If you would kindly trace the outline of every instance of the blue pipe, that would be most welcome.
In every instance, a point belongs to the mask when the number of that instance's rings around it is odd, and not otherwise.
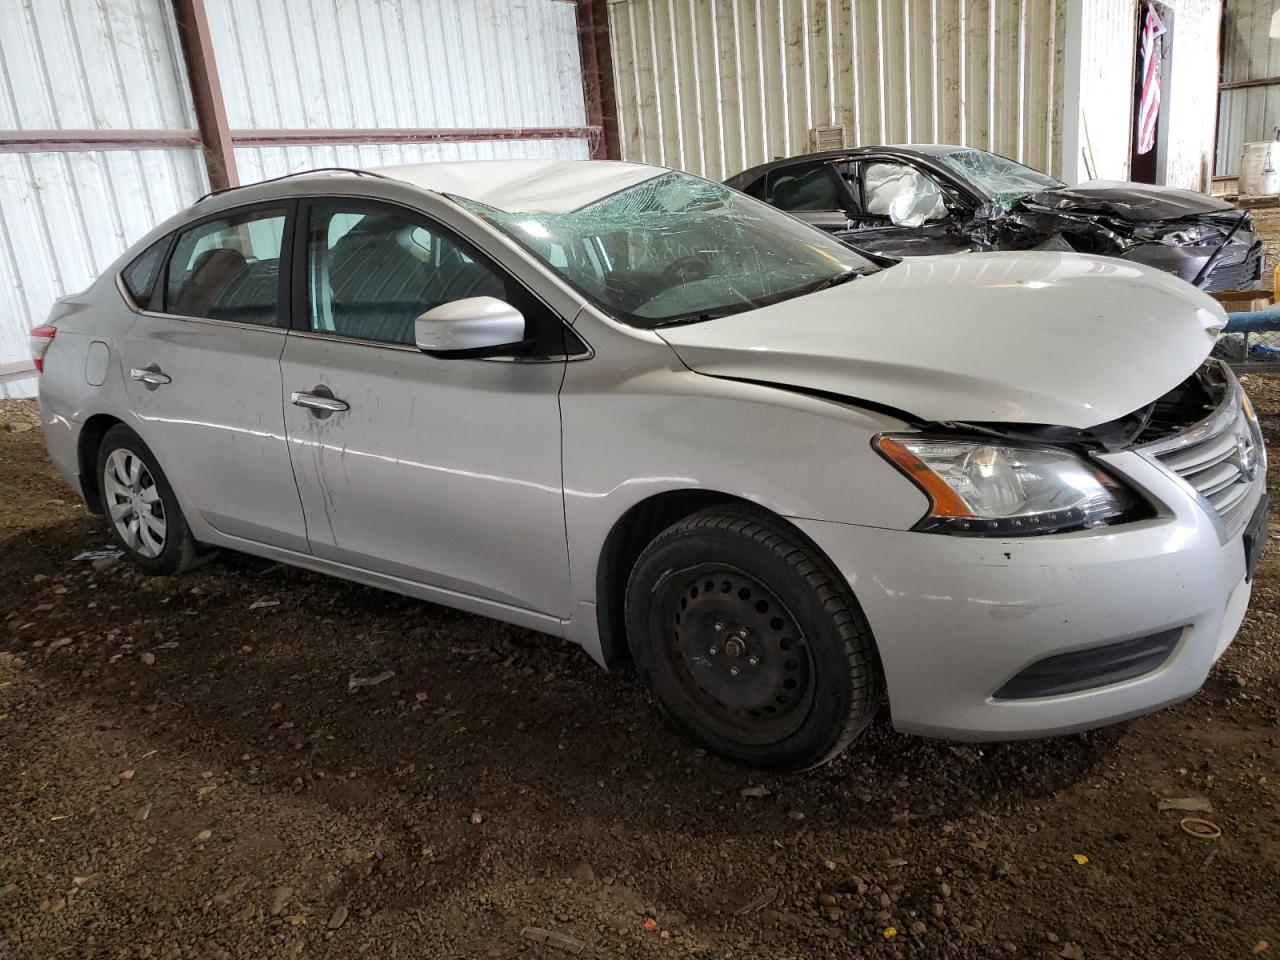
[[[1228,321],[1223,333],[1236,333],[1274,331],[1280,331],[1280,306],[1264,310],[1227,313]]]

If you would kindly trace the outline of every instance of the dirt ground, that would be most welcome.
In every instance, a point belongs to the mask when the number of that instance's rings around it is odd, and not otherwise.
[[[1121,727],[1048,741],[968,747],[896,735],[884,713],[844,759],[806,776],[760,776],[705,755],[666,728],[632,674],[604,674],[578,648],[521,629],[232,554],[185,578],[146,579],[126,564],[74,559],[107,543],[105,531],[50,469],[30,403],[0,405],[0,933],[1,958],[559,958],[747,958],[895,957],[1188,958],[1280,956],[1280,548],[1264,557],[1245,629],[1196,698]],[[1272,442],[1280,441],[1280,379],[1249,381]],[[1222,837],[1201,840],[1179,827],[1187,815],[1213,821]],[[1157,810],[1160,798],[1204,798],[1209,812]],[[391,677],[350,691],[350,678]]]

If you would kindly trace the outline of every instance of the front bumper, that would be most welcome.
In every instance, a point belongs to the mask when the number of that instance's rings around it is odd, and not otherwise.
[[[1143,456],[1130,452],[1107,459],[1161,505],[1157,518],[1113,527],[1050,536],[1001,540],[902,531],[807,520],[795,521],[830,557],[850,583],[872,628],[884,668],[894,726],[904,732],[964,740],[999,740],[1069,733],[1137,716],[1194,695],[1237,632],[1250,599],[1243,526],[1229,531],[1197,501],[1183,482]],[[1008,699],[995,696],[1009,681],[1044,659],[1167,632],[1178,631],[1168,658],[1140,676],[1053,696]],[[1248,516],[1258,507],[1264,486],[1260,479],[1249,493]]]
[[[1201,281],[1201,288],[1209,293],[1231,290],[1254,290],[1261,284],[1264,256],[1263,244],[1251,230],[1237,235],[1215,260],[1208,273]],[[1189,282],[1193,282],[1211,256],[1216,255],[1218,243],[1211,243],[1181,246],[1152,241],[1134,247],[1122,254],[1120,258],[1145,264],[1176,275]]]

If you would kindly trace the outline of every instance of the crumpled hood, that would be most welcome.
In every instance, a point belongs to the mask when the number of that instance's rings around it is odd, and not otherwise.
[[[1047,190],[1024,199],[1025,203],[1067,213],[1098,214],[1132,222],[1149,222],[1209,214],[1240,213],[1236,208],[1224,200],[1193,191],[1132,182],[1106,181],[1090,181],[1084,184]]]
[[[1077,254],[1026,252],[914,258],[824,291],[741,314],[657,331],[692,370],[705,374],[807,388],[895,408],[927,421],[1009,422],[1086,428],[1124,416],[1151,402],[1184,380],[1204,361],[1227,319],[1218,303],[1181,280],[1137,264]]]

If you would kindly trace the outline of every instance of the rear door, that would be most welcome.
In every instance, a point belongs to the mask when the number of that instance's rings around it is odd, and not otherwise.
[[[244,208],[211,217],[177,232],[162,274],[128,333],[123,352],[126,387],[139,434],[153,451],[179,496],[214,529],[231,536],[302,551],[307,549],[305,525],[286,445],[281,398],[280,361],[286,338],[289,288],[285,237],[290,223],[292,202],[281,201]]]
[[[297,241],[294,329],[288,337],[282,364],[286,426],[313,554],[364,569],[563,618],[570,613],[562,483],[559,390],[564,375],[567,330],[558,318],[503,270],[447,228],[408,208],[364,200],[334,199],[305,202]],[[442,302],[488,295],[513,303],[525,316],[529,344],[521,355],[499,359],[441,359],[423,354],[414,345],[414,319]],[[330,398],[335,410],[316,409],[314,397]]]

